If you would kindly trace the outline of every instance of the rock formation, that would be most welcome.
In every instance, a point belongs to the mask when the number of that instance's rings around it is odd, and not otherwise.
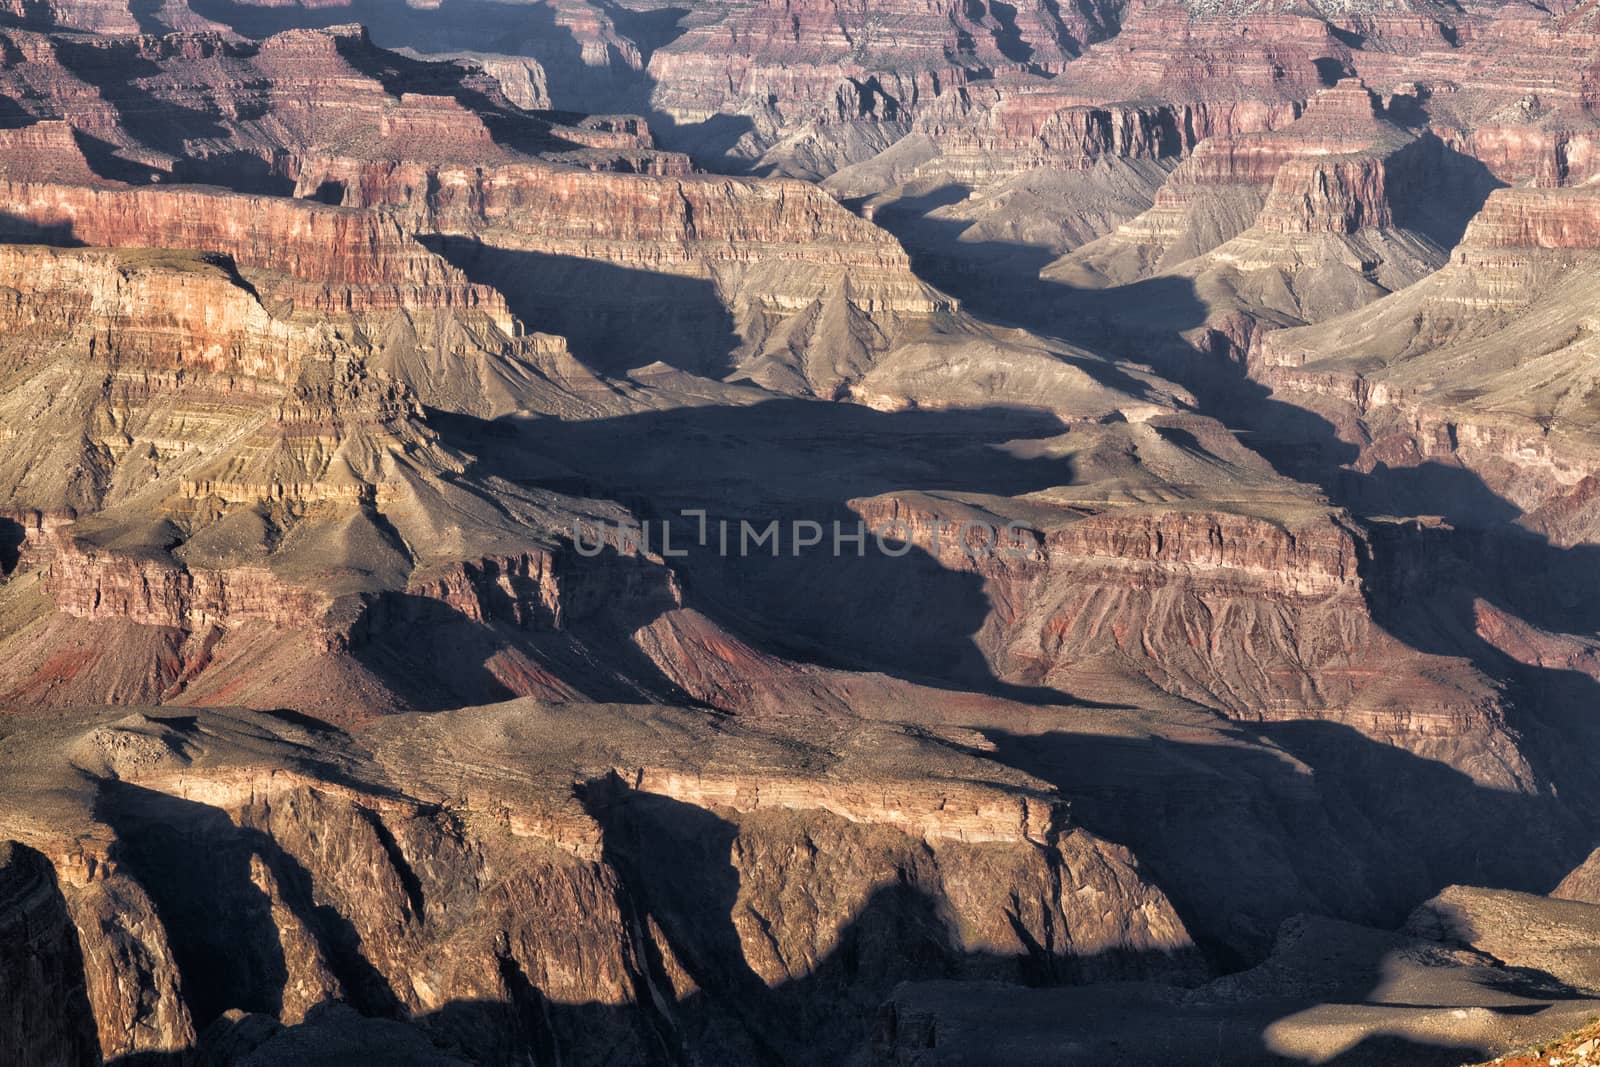
[[[311,3],[54,1],[0,9],[0,894],[0,1062],[810,1063],[1474,1061],[1575,1027],[1595,992],[1600,490],[1592,394],[1599,215],[1594,8],[1400,0],[1047,2]]]
[[[1047,786],[1016,775],[1001,784],[980,761],[893,728],[839,726],[825,746],[766,729],[726,731],[705,713],[641,708],[551,708],[521,703],[427,719],[391,719],[363,742],[256,713],[103,712],[5,741],[6,766],[24,795],[50,800],[48,821],[12,813],[5,830],[37,845],[9,844],[4,921],[27,928],[33,941],[0,971],[9,989],[83,1006],[77,1016],[107,1058],[200,1044],[264,1056],[327,1017],[315,1005],[336,998],[373,1017],[403,1020],[469,1062],[514,1062],[530,1040],[566,1060],[597,1063],[624,1053],[635,1060],[798,1052],[820,1037],[814,1020],[832,1014],[828,1044],[845,1050],[863,1033],[877,1000],[904,970],[1000,977],[1027,968],[1181,975],[1195,966],[1183,925],[1125,852],[1075,827]],[[27,1000],[8,998],[8,1041],[67,1061],[86,1032],[46,1028]],[[125,996],[142,997],[137,1023],[119,1027]],[[812,856],[805,873],[790,863],[797,850]]]

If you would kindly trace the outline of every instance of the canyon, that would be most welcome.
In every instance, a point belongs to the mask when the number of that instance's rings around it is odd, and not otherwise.
[[[1475,1063],[1584,1027],[1599,989],[1600,410],[1594,403],[1600,236],[1600,24],[1592,4],[1325,0],[507,2],[55,0],[0,5],[0,1062],[28,1065],[504,1064]]]

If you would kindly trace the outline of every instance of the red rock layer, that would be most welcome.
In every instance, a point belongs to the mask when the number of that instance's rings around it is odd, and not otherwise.
[[[699,176],[664,177],[593,172],[536,163],[483,166],[405,166],[330,159],[316,161],[302,179],[302,188],[337,186],[346,204],[397,209],[418,230],[471,236],[498,247],[605,262],[628,269],[705,277],[719,270],[752,267],[763,271],[763,283],[735,297],[786,314],[805,309],[848,276],[851,306],[868,315],[927,315],[953,304],[917,280],[906,252],[889,233],[851,213],[810,183],[784,180],[753,181]]]
[[[1394,223],[1390,197],[1390,174],[1386,161],[1370,157],[1345,160],[1290,160],[1279,170],[1257,225],[1267,233],[1316,233],[1352,234],[1365,227],[1388,227]]]
[[[57,28],[109,34],[131,34],[140,32],[140,27],[133,15],[127,0],[63,0],[41,3],[36,0],[6,0],[0,7],[14,23],[40,29]]]
[[[959,180],[982,183],[1037,167],[1082,169],[1105,157],[1137,159],[1182,159],[1210,138],[1273,129],[1293,121],[1300,109],[1295,102],[1230,101],[1135,104],[1104,103],[1070,85],[1065,87],[977,84],[957,94],[950,94],[920,112],[914,128],[932,138],[939,151],[938,173]]]
[[[318,625],[329,604],[326,595],[288,585],[264,567],[237,568],[224,572],[205,570],[191,571],[166,560],[103,551],[67,535],[58,540],[44,584],[61,612],[85,620],[126,619],[141,625],[200,632],[211,626],[260,620],[289,631]]]
[[[1486,488],[1523,513],[1520,522],[1564,545],[1595,537],[1591,475],[1597,453],[1588,407],[1588,374],[1593,332],[1589,271],[1600,242],[1600,197],[1584,189],[1513,188],[1492,192],[1444,268],[1409,290],[1315,330],[1266,335],[1251,373],[1285,398],[1320,412],[1359,452],[1355,469],[1404,468],[1429,463],[1466,467]],[[1484,521],[1466,512],[1462,522]]]
[[[94,184],[97,177],[80,147],[74,127],[65,121],[43,121],[24,127],[0,130],[0,174],[11,177],[80,184]]]
[[[1231,184],[1268,184],[1272,186],[1256,225],[1266,232],[1283,234],[1330,233],[1351,234],[1364,227],[1393,225],[1392,196],[1396,164],[1396,154],[1411,144],[1410,139],[1378,116],[1376,101],[1363,83],[1349,78],[1311,98],[1302,117],[1279,132],[1211,141],[1202,146],[1180,174],[1184,182]]]
[[[0,247],[0,324],[11,331],[72,332],[87,339],[87,357],[104,356],[114,367],[130,366],[146,371],[190,370],[262,379],[286,386],[300,374],[306,340],[286,325],[273,322],[232,275],[232,263],[217,254],[213,260],[176,253],[147,252],[134,255],[10,245]]]
[[[670,571],[640,558],[608,556],[586,562],[565,551],[542,550],[440,565],[413,577],[406,593],[433,601],[474,622],[503,624],[529,631],[557,631],[569,624],[609,613],[627,615],[626,606],[652,604],[655,612],[682,605],[676,579]],[[389,627],[408,621],[406,609],[397,609],[380,597],[365,606],[362,616],[332,639],[335,646],[351,647],[380,635]]]
[[[559,122],[551,115],[522,112],[505,97],[496,78],[471,63],[423,63],[377,49],[358,25],[322,31],[292,30],[249,45],[214,32],[116,37],[66,38],[17,31],[9,37],[11,61],[0,66],[0,88],[34,119],[63,121],[104,143],[95,167],[107,177],[129,177],[151,172],[241,189],[292,185],[308,155],[340,154],[375,160],[490,162],[547,154],[588,168],[634,170],[686,167],[682,157],[656,152],[647,126],[627,117]],[[193,136],[198,115],[206,117],[207,137]],[[21,176],[25,160],[10,160],[10,169]]]
[[[951,534],[960,512],[933,512],[925,502],[877,498],[853,505],[874,529],[894,520],[911,524],[919,544],[931,544],[934,526],[943,528],[941,564],[981,576],[993,610],[976,639],[999,678],[1054,686],[1088,699],[1127,700],[1129,679],[1144,678],[1153,687],[1249,720],[1330,716],[1377,737],[1405,736],[1407,745],[1499,729],[1490,689],[1442,661],[1429,662],[1381,630],[1366,607],[1358,566],[1366,548],[1359,534],[1333,514],[1301,511],[1279,519],[1193,509],[1111,508],[1033,535],[1038,551],[1020,560],[1002,553],[974,559]],[[1435,671],[1427,685],[1417,684],[1418,671]]]
[[[1092,86],[1107,99],[1149,98],[1177,100],[1276,99],[1307,99],[1323,84],[1316,60],[1349,54],[1328,23],[1312,14],[1226,11],[1210,15],[1195,12],[1190,4],[1168,0],[1148,0],[1128,6],[1116,37],[1095,46],[1071,68],[1075,82]]]
[[[1513,126],[1479,126],[1464,139],[1463,150],[1481,161],[1501,180],[1512,183],[1530,183],[1543,187],[1575,186],[1600,176],[1600,134],[1572,129],[1547,130],[1525,125]]]
[[[501,294],[488,286],[472,284],[457,270],[412,239],[396,220],[371,212],[352,211],[273,197],[248,197],[200,189],[94,188],[0,181],[0,202],[7,204],[7,217],[0,221],[0,231],[24,240],[41,232],[106,247],[190,249],[228,254],[240,267],[273,271],[293,280],[288,287],[296,306],[331,314],[418,308],[475,309],[487,312],[510,332],[512,325]]]
[[[1078,259],[1099,264],[1097,257],[1134,255],[1148,269],[1164,269],[1208,251],[1250,229],[1260,236],[1352,235],[1368,227],[1387,228],[1396,225],[1396,203],[1417,191],[1433,149],[1383,118],[1370,91],[1358,80],[1348,79],[1312,97],[1295,120],[1271,129],[1215,135],[1200,142],[1156,194],[1151,210],[1127,223],[1099,246],[1090,245]],[[1214,328],[1237,334],[1241,326],[1217,319]]]
[[[1468,227],[1458,258],[1470,257],[1477,250],[1515,249],[1554,249],[1587,250],[1600,249],[1600,197],[1587,190],[1505,189],[1494,192]]]

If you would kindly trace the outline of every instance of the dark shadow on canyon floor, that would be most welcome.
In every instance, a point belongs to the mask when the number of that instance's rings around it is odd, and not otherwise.
[[[58,247],[84,247],[84,242],[75,238],[71,221],[45,224],[0,211],[0,242],[11,244],[43,244]]]
[[[156,153],[172,157],[170,177],[130,151],[81,131],[73,132],[91,168],[102,177],[141,185],[159,179],[215,185],[240,193],[288,196],[296,189],[291,166],[283,153],[267,156],[244,150],[214,151],[207,143],[226,143],[229,131],[216,114],[185,105],[172,90],[158,88],[165,80],[161,63],[140,53],[138,42],[68,38],[57,41],[56,50],[63,67],[95,88],[116,111],[120,130]],[[474,82],[468,67],[446,62],[429,62],[373,48],[367,41],[352,37],[339,39],[340,55],[360,72],[376,79],[396,99],[407,93],[451,97],[479,116],[496,144],[530,154],[565,151],[585,147],[558,134],[552,127],[568,116],[501,105]],[[295,7],[298,16],[258,14],[257,20],[328,27],[352,22],[348,7],[313,11]],[[486,20],[505,19],[512,8],[496,3],[451,3],[470,18],[457,24],[482,29]],[[415,30],[416,39],[437,42],[441,20],[435,11],[422,15],[402,6],[378,5],[373,10],[403,11],[427,27]],[[221,42],[216,45],[220,62],[246,60],[258,51],[254,42]],[[164,30],[156,20],[160,9],[141,2],[135,15],[151,32]],[[231,122],[245,123],[262,118],[262,107],[251,105],[229,115]],[[571,39],[569,32],[552,24],[539,31],[542,37]]]
[[[389,1016],[398,1003],[386,979],[367,961],[354,927],[334,909],[315,903],[310,874],[265,831],[236,825],[223,810],[118,781],[102,784],[95,811],[119,836],[110,858],[127,868],[147,891],[169,939],[175,963],[183,976],[183,993],[198,1028],[203,1028],[231,1008],[273,1015],[286,1009],[284,998],[289,976],[278,907],[289,912],[337,979],[350,1003],[367,1014]],[[270,897],[263,884],[276,885],[276,895]]]
[[[583,146],[556,133],[551,125],[564,117],[553,113],[528,111],[518,107],[502,105],[470,82],[471,68],[460,64],[420,59],[374,47],[370,40],[353,37],[341,37],[338,44],[339,54],[357,70],[380,82],[387,92],[398,98],[408,93],[450,97],[481,119],[495,143],[505,148],[529,154],[575,149]]]
[[[20,559],[20,554],[26,540],[26,532],[20,524],[11,519],[0,517],[0,578],[8,577],[16,567]]]
[[[616,378],[635,368],[658,361],[702,377],[720,379],[732,371],[731,358],[741,341],[723,301],[711,280],[621,267],[590,259],[500,248],[465,237],[425,237],[422,242],[476,282],[493,286],[505,295],[509,309],[530,330],[564,337],[574,355],[597,374]]]
[[[230,1059],[249,1054],[248,1025],[236,1019],[217,1021],[228,1008],[270,1014],[284,1005],[288,978],[279,937],[261,883],[263,867],[277,878],[284,904],[341,967],[349,1011],[330,1002],[311,1008],[296,1031],[306,1040],[279,1062],[359,1064],[431,1062],[452,1055],[484,1065],[626,1062],[681,1066],[696,1062],[799,1064],[848,1053],[868,1041],[882,999],[902,980],[964,976],[1016,980],[1030,973],[1027,951],[1010,956],[963,952],[939,902],[925,889],[905,881],[868,890],[830,950],[801,976],[769,986],[746,962],[744,943],[733,919],[741,878],[729,861],[737,829],[708,810],[631,790],[613,777],[580,786],[582,803],[604,826],[604,858],[616,875],[616,898],[630,943],[617,949],[643,967],[632,979],[632,1003],[564,1003],[536,988],[507,942],[495,950],[502,999],[453,1002],[410,1021],[425,1038],[399,1032],[389,1020],[400,1018],[387,983],[367,961],[349,925],[329,907],[307,908],[316,894],[309,875],[264,832],[236,826],[222,810],[123,784],[108,783],[103,812],[115,820],[120,839],[115,858],[146,886],[169,933],[177,965],[203,1035],[201,1049]],[[1151,976],[1167,972],[1171,958],[1155,953],[1083,962],[1106,975]],[[113,1061],[120,1067],[187,1062],[183,1053],[138,1055]],[[657,949],[668,951],[694,985],[679,993]],[[260,1019],[261,1037],[281,1029]]]
[[[1230,744],[1197,744],[1167,738],[1060,732],[1020,735],[996,728],[984,730],[996,748],[986,756],[1051,782],[1071,803],[1072,819],[1098,836],[1130,847],[1222,971],[1259,961],[1284,921],[1303,913],[1386,928],[1397,927],[1415,906],[1450,885],[1463,884],[1544,893],[1587,856],[1592,844],[1581,820],[1555,797],[1487,789],[1447,765],[1377,741],[1339,723],[1301,720],[1229,727]]]
[[[1416,466],[1357,468],[1358,448],[1340,438],[1331,422],[1278,398],[1248,378],[1225,345],[1195,347],[1175,331],[1144,333],[1126,324],[1136,321],[1125,304],[1120,316],[1101,318],[1082,339],[1103,351],[1130,356],[1136,353],[1195,392],[1201,409],[1242,434],[1240,439],[1289,477],[1319,487],[1331,502],[1346,509],[1367,527],[1370,556],[1359,561],[1362,582],[1374,621],[1414,649],[1432,655],[1465,659],[1504,690],[1507,717],[1539,779],[1535,788],[1557,790],[1570,810],[1584,811],[1592,826],[1600,825],[1600,798],[1590,754],[1600,752],[1600,730],[1586,711],[1600,704],[1600,681],[1558,663],[1520,662],[1488,639],[1489,630],[1522,624],[1545,631],[1591,637],[1600,633],[1600,545],[1561,546],[1516,522],[1522,511],[1494,491],[1474,472],[1445,462],[1425,462]],[[1439,516],[1443,521],[1396,521],[1388,516]]]
[[[115,856],[146,888],[169,937],[175,963],[185,977],[185,998],[198,1026],[203,1026],[230,1008],[275,1015],[283,1009],[283,992],[288,973],[270,900],[255,882],[251,866],[254,854],[223,811],[130,786],[106,791],[97,812],[120,836]]]
[[[471,615],[433,596],[394,591],[363,596],[360,617],[350,634],[350,654],[415,711],[437,711],[495,703],[529,691],[601,702],[660,700],[690,706],[698,702],[663,674],[629,637],[677,604],[667,571],[610,548],[598,558],[564,562],[555,578],[563,587],[563,615],[530,613],[525,606],[541,602],[537,578],[503,569],[494,560],[464,566],[463,574],[480,608]]]
[[[828,667],[882,672],[940,688],[970,690],[1038,704],[1082,703],[1059,691],[1005,683],[996,677],[980,641],[992,608],[977,566],[951,565],[963,559],[961,523],[970,519],[986,528],[966,531],[973,553],[1038,544],[1035,531],[1011,530],[982,509],[982,494],[1010,496],[1070,483],[1074,465],[1067,459],[1023,459],[1004,452],[1007,442],[1054,437],[1064,426],[1047,413],[1006,408],[884,413],[856,405],[779,399],[748,405],[683,408],[581,422],[550,419],[483,421],[457,415],[430,414],[430,421],[449,445],[480,459],[473,477],[619,502],[650,525],[652,550],[663,553],[681,585],[683,606],[698,611],[761,651]],[[896,491],[924,495],[929,509],[946,516],[938,555],[930,531],[891,526],[883,514],[863,519],[861,500]],[[704,509],[706,541],[700,544],[700,520],[682,512]],[[776,522],[779,540],[756,541]],[[662,524],[670,524],[670,542],[662,544]],[[802,547],[796,532],[817,542]],[[835,547],[834,522],[843,534]],[[552,465],[570,473],[551,476]]]
[[[293,180],[275,171],[270,160],[247,152],[236,151],[207,156],[190,153],[194,145],[225,138],[227,133],[215,115],[161,97],[146,86],[146,81],[162,75],[160,64],[141,55],[136,41],[108,42],[65,38],[58,41],[55,52],[64,68],[96,89],[102,98],[116,109],[119,128],[155,151],[175,157],[172,176],[177,180],[221,185],[239,192],[283,196],[293,192]],[[122,156],[116,147],[75,132],[87,160],[101,177],[138,183],[150,180],[154,172],[147,163]]]
[[[1190,279],[1168,275],[1101,290],[1079,289],[1038,277],[1037,266],[1048,253],[1019,244],[957,242],[962,225],[951,224],[940,252],[913,258],[918,270],[982,315],[1132,363],[1148,365],[1194,392],[1201,412],[1218,419],[1285,476],[1318,487],[1333,504],[1346,508],[1370,531],[1371,557],[1361,560],[1361,575],[1371,611],[1378,624],[1419,652],[1465,660],[1502,689],[1510,728],[1517,732],[1538,779],[1531,788],[1558,791],[1567,810],[1582,813],[1594,841],[1600,841],[1600,791],[1592,754],[1600,752],[1600,726],[1589,711],[1600,704],[1600,683],[1590,674],[1558,664],[1518,661],[1487,640],[1477,623],[1483,608],[1537,629],[1589,637],[1600,634],[1600,545],[1561,546],[1517,523],[1523,512],[1468,469],[1445,462],[1358,469],[1359,450],[1321,416],[1279,399],[1247,376],[1233,340],[1207,323],[1208,309]],[[1466,218],[1493,186],[1480,165],[1439,146],[1434,166],[1464,197],[1453,206],[1413,209],[1442,240],[1458,239]],[[1395,521],[1391,516],[1436,516],[1444,523]],[[948,202],[935,191],[929,204]]]

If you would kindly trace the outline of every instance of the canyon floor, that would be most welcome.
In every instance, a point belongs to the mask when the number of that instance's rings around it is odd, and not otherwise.
[[[1464,1064],[1580,1048],[1600,1012],[1600,13],[1588,3],[1401,0],[884,0],[318,0],[0,0],[0,1065],[559,1064]]]

